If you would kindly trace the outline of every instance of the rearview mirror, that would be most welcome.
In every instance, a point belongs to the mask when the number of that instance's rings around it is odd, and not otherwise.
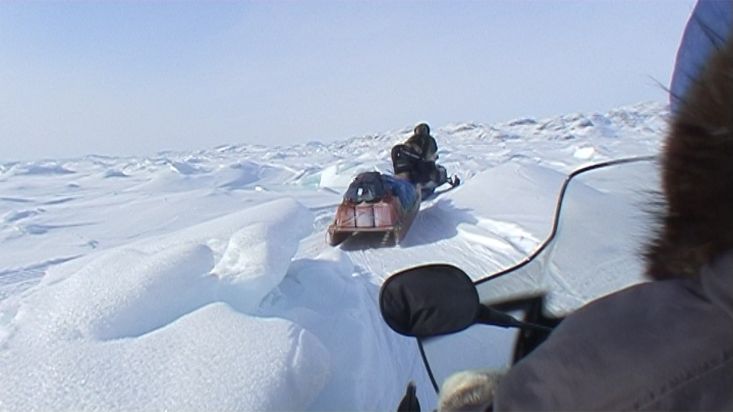
[[[385,281],[380,292],[380,309],[385,322],[395,331],[401,334],[414,337],[427,337],[454,333],[465,329],[475,323],[481,307],[475,286],[467,274],[460,269],[447,264],[432,264],[413,268],[394,274]]]

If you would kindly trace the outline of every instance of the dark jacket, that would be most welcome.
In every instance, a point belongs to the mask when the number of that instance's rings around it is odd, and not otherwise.
[[[728,254],[704,269],[698,278],[652,282],[632,287],[589,304],[562,322],[548,339],[531,354],[513,367],[498,386],[494,402],[495,411],[522,410],[538,411],[543,410],[733,410],[733,254]]]
[[[429,134],[414,134],[405,141],[405,145],[410,147],[423,161],[434,162],[437,160],[437,149],[438,151],[436,140]]]
[[[662,159],[663,207],[656,212],[658,224],[654,236],[644,252],[647,264],[646,272],[652,282],[631,287],[594,302],[567,317],[537,349],[511,368],[496,389],[494,410],[733,410],[733,75],[733,38],[710,47],[711,56],[694,70],[694,80],[680,87]],[[706,33],[707,39],[725,38],[729,30],[724,34]],[[700,20],[693,15],[687,29],[698,26]],[[678,59],[677,67],[693,67]],[[693,54],[681,51],[677,56],[689,56]],[[695,13],[705,9],[698,5]]]
[[[412,183],[419,184],[425,184],[432,181],[441,183],[446,180],[441,181],[441,175],[435,163],[438,157],[437,152],[437,144],[434,138],[430,134],[430,129],[427,124],[421,123],[415,127],[413,134],[402,144],[398,144],[392,148],[391,155],[395,174],[406,174]]]

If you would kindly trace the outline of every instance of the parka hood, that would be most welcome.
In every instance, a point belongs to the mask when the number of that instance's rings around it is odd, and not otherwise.
[[[673,114],[662,158],[662,189],[665,202],[658,216],[658,231],[646,249],[647,275],[656,280],[697,276],[703,268],[728,251],[733,250],[733,40],[729,39],[717,47],[683,96],[678,96],[680,104]]]

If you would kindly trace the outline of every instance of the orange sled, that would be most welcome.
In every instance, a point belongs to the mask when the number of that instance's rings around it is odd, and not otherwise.
[[[387,193],[384,197],[375,202],[362,202],[356,203],[345,199],[338,207],[335,218],[334,223],[329,226],[327,233],[328,243],[332,246],[338,245],[351,236],[363,233],[382,234],[381,243],[396,245],[404,238],[412,223],[420,207],[419,197],[412,205],[410,209],[403,210],[400,199],[391,193]]]

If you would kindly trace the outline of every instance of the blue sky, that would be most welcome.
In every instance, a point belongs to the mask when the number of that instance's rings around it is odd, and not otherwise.
[[[571,112],[604,112],[615,107],[647,100],[666,101],[666,93],[656,82],[668,85],[679,41],[694,0],[602,1],[406,1],[92,2],[0,2],[0,157],[0,161],[81,156],[85,154],[144,155],[164,150],[196,150],[231,143],[285,145],[316,140],[325,142],[411,126],[423,120],[437,127],[453,122],[500,122],[522,117],[540,118]]]

